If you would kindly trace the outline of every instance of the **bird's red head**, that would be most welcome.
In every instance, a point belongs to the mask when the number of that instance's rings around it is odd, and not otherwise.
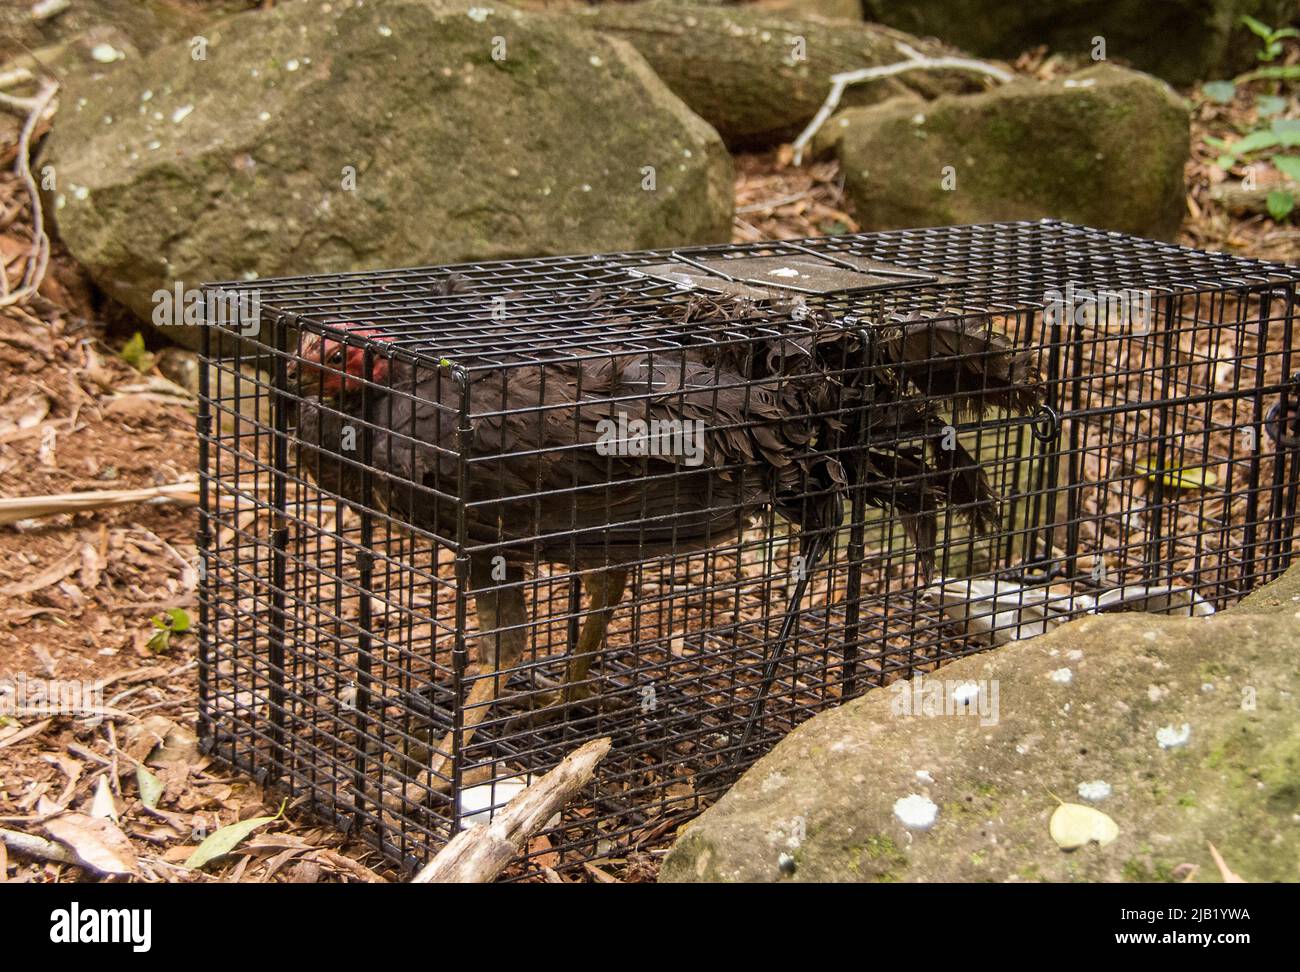
[[[303,335],[300,347],[300,360],[291,367],[291,377],[298,377],[300,394],[306,395],[315,392],[323,399],[335,399],[361,389],[366,378],[365,348],[346,344],[337,340],[310,333]],[[370,367],[370,382],[381,383],[386,380],[389,368],[387,357],[373,354]],[[348,325],[343,326],[359,337],[385,338],[375,329],[358,329]]]

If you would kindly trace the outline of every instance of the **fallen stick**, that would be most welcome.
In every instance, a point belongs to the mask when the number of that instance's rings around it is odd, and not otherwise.
[[[198,485],[193,479],[154,487],[118,490],[101,490],[40,496],[5,498],[0,500],[0,526],[27,519],[61,513],[100,509],[154,500],[195,504],[199,502]]]
[[[515,797],[496,814],[490,823],[472,827],[458,834],[413,878],[412,883],[486,883],[492,881],[522,850],[531,836],[541,829],[591,778],[597,765],[609,751],[612,739],[605,737],[589,742],[569,755],[555,768]]]
[[[844,92],[848,86],[866,81],[888,77],[914,70],[961,70],[984,74],[1004,83],[1012,81],[1015,75],[999,67],[977,60],[958,57],[926,57],[904,42],[898,41],[896,46],[907,60],[890,64],[831,75],[832,87],[818,112],[792,144],[794,165],[801,165],[804,150],[839,104]]]
[[[51,862],[77,865],[79,861],[74,854],[62,845],[40,837],[6,829],[0,829],[0,840],[7,848],[25,856]]]

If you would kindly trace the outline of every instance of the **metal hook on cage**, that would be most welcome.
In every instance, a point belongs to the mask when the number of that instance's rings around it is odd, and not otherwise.
[[[1036,412],[1031,423],[1031,432],[1039,442],[1046,444],[1055,441],[1060,431],[1060,415],[1058,411],[1047,404],[1042,404]]]

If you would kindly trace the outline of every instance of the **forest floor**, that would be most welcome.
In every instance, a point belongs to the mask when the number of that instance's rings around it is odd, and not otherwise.
[[[25,672],[29,687],[44,679],[103,684],[100,718],[14,714],[0,717],[0,828],[40,836],[44,822],[63,815],[61,839],[128,863],[133,874],[145,881],[392,881],[401,876],[371,849],[321,825],[296,806],[202,871],[182,865],[204,833],[239,820],[278,812],[255,784],[212,765],[196,748],[197,648],[192,631],[160,632],[153,620],[169,611],[189,612],[195,607],[196,517],[190,495],[166,501],[132,502],[114,508],[0,521],[0,676]],[[10,498],[100,490],[142,489],[192,480],[196,466],[195,405],[173,353],[123,352],[135,328],[102,298],[55,239],[51,265],[35,298],[0,310],[0,496]],[[737,157],[735,240],[745,242],[856,231],[833,162],[792,168],[784,151]],[[1249,105],[1212,105],[1197,97],[1184,243],[1291,263],[1300,259],[1300,228],[1261,216],[1238,218],[1216,207],[1209,189],[1225,177],[1205,139],[1252,123]],[[23,185],[13,171],[17,128],[0,129],[0,255],[9,289],[17,288],[32,246],[31,212]],[[667,829],[638,854],[559,875],[536,867],[536,880],[654,880],[657,861],[675,834]],[[76,865],[8,852],[0,841],[0,881],[41,882],[87,879],[88,873]],[[145,788],[163,787],[146,807],[136,767],[152,751]],[[1017,66],[1038,75],[1053,70],[1040,56],[1029,55]],[[114,820],[129,849],[99,821]]]

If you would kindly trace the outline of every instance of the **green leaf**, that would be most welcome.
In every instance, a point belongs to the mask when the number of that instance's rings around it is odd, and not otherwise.
[[[1273,165],[1284,175],[1291,180],[1300,181],[1300,156],[1288,155],[1277,155],[1272,158]]]
[[[1073,850],[1094,841],[1103,848],[1119,836],[1119,827],[1111,817],[1100,810],[1080,804],[1061,803],[1054,812],[1049,822],[1049,831],[1054,841],[1064,850]]]
[[[1228,143],[1223,139],[1208,134],[1203,137],[1203,141],[1209,146],[1223,150],[1229,150]]]
[[[1272,39],[1273,35],[1273,29],[1259,20],[1247,14],[1243,14],[1241,18],[1241,23],[1259,37],[1267,41]]]
[[[1180,489],[1202,489],[1212,487],[1218,483],[1217,475],[1211,470],[1195,467],[1184,467],[1172,469],[1163,469],[1152,463],[1139,461],[1134,464],[1136,469],[1150,480],[1163,482],[1165,485]]]
[[[229,853],[256,829],[279,818],[280,812],[273,816],[265,816],[246,819],[218,829],[201,842],[183,865],[190,868],[201,868],[211,861]]]
[[[1231,102],[1236,95],[1236,85],[1231,81],[1222,80],[1203,83],[1201,89],[1203,94],[1209,99],[1217,103],[1224,104]]]
[[[1231,155],[1220,155],[1216,160],[1216,164],[1225,171],[1231,169],[1236,163],[1236,158]]]
[[[142,373],[148,372],[153,367],[154,357],[146,348],[142,334],[137,331],[121,350],[120,357],[128,364]]]
[[[164,627],[152,634],[145,647],[151,652],[158,654],[164,653],[168,650],[171,632]]]
[[[180,633],[190,631],[191,621],[187,612],[180,608],[172,608],[161,614],[151,617],[151,623],[157,628],[171,632]]]
[[[1287,218],[1294,208],[1295,204],[1294,198],[1291,193],[1283,190],[1274,190],[1267,195],[1266,203],[1269,213],[1275,222],[1280,222]]]
[[[1251,132],[1233,144],[1232,151],[1239,156],[1262,149],[1277,146],[1281,141],[1281,137],[1276,131],[1269,129],[1262,129]]]
[[[150,809],[156,808],[165,786],[161,780],[140,762],[136,768],[137,783],[142,803]]]
[[[1287,99],[1273,95],[1263,95],[1257,98],[1256,104],[1259,114],[1263,117],[1271,117],[1280,113],[1287,107]]]

